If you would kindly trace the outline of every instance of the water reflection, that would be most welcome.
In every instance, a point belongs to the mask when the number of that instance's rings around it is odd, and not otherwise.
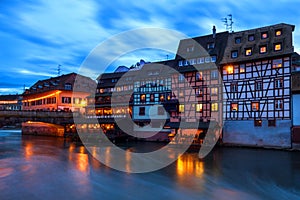
[[[98,155],[99,147],[91,147],[89,153],[83,146],[56,138],[38,137],[24,137],[15,133],[11,134],[7,133],[2,135],[0,130],[1,143],[0,148],[0,199],[38,199],[42,198],[51,199],[232,199],[299,199],[300,193],[300,152],[292,152],[256,149],[228,148],[216,148],[206,159],[200,160],[197,153],[187,153],[180,157],[176,162],[165,168],[155,172],[142,174],[133,174],[116,171],[98,162],[93,156]],[[129,153],[133,151],[132,146],[125,155],[125,166],[128,171],[133,168],[129,164],[132,159]],[[110,157],[112,149],[108,148],[101,148],[107,163],[115,161]],[[172,157],[176,156],[171,148],[168,154]],[[140,142],[141,146],[146,144]]]

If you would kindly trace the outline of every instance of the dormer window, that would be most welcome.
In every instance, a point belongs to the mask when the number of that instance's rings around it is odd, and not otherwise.
[[[214,43],[208,43],[207,45],[207,49],[213,49],[215,45]]]
[[[281,43],[277,43],[275,44],[274,45],[274,51],[278,51],[282,50],[282,44]]]
[[[277,37],[282,35],[282,30],[281,29],[277,29],[275,32],[275,36]]]
[[[194,46],[191,46],[187,47],[187,52],[193,52],[194,50]]]
[[[65,90],[72,90],[72,84],[68,83],[66,83],[65,86]]]
[[[268,32],[263,32],[261,35],[261,39],[265,39],[268,38]]]
[[[261,46],[260,47],[260,53],[263,54],[267,52],[267,46],[265,45]]]
[[[252,34],[248,36],[248,41],[254,41],[255,39],[254,35]]]
[[[235,44],[240,44],[241,42],[241,37],[236,37],[235,40]]]
[[[245,55],[247,56],[251,56],[252,54],[252,48],[246,48],[245,51]]]
[[[238,51],[232,51],[231,54],[231,58],[237,58],[238,56]]]

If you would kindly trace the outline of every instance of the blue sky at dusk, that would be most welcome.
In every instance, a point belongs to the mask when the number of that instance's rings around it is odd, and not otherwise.
[[[280,23],[286,23],[295,25],[294,38],[295,51],[300,52],[300,1],[292,1],[284,0],[274,1],[268,0],[262,1],[256,0],[248,1],[226,0],[203,1],[197,0],[173,1],[169,0],[153,1],[135,1],[117,0],[113,1],[101,0],[61,0],[57,1],[41,0],[1,0],[0,13],[0,94],[9,94],[22,93],[24,85],[29,88],[35,81],[57,76],[57,66],[61,64],[61,74],[65,74],[78,71],[83,61],[95,47],[111,37],[122,32],[145,27],[167,28],[181,32],[189,37],[210,34],[213,25],[217,27],[217,32],[225,31],[225,26],[221,19],[229,14],[233,14],[233,31],[240,31]],[[157,61],[166,59],[166,52],[142,50],[139,54],[132,54],[123,56],[120,62],[113,63],[113,65],[124,65],[129,66],[141,59],[148,61]]]

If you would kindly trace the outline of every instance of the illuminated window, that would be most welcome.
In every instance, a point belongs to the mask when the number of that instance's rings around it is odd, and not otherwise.
[[[214,87],[215,88],[211,88],[211,95],[217,95],[218,93],[218,88]]]
[[[231,106],[231,111],[238,111],[238,104],[236,103],[232,103]]]
[[[267,32],[263,32],[261,35],[261,39],[265,39],[268,38],[268,33]]]
[[[281,43],[277,43],[275,44],[274,45],[274,51],[279,51],[283,48],[282,47]]]
[[[236,37],[235,39],[235,43],[238,44],[242,43],[241,42],[241,37]]]
[[[232,51],[231,54],[231,58],[237,58],[238,56],[238,51]]]
[[[196,104],[196,112],[202,112],[203,108],[203,104],[198,104],[200,103]]]
[[[195,79],[196,77],[196,81],[204,80],[203,79],[203,72],[196,72]]]
[[[144,94],[140,95],[140,100],[141,102],[145,102],[146,98],[146,96],[147,95]]]
[[[254,35],[249,35],[248,37],[248,41],[254,41],[255,39]]]
[[[274,68],[278,68],[282,67],[282,59],[277,59],[273,60],[272,68],[273,67]]]
[[[211,111],[218,111],[218,103],[212,103],[211,106]]]
[[[254,126],[259,127],[263,126],[262,125],[262,120],[254,120]]]
[[[274,84],[275,86],[275,88],[283,88],[283,79],[276,79]]]
[[[71,97],[62,97],[62,103],[66,104],[70,104],[71,102]]]
[[[179,107],[179,112],[184,112],[184,104],[180,104]]]
[[[252,102],[251,107],[252,107],[252,111],[258,111],[259,109],[259,103],[257,102]]]
[[[260,46],[260,53],[262,54],[267,52],[267,46],[263,45],[265,46]]]
[[[245,65],[240,65],[239,68],[239,72],[241,73],[245,73]]]
[[[278,110],[282,110],[283,108],[283,100],[281,99],[279,100],[275,100],[275,109]]]
[[[275,31],[275,36],[277,37],[282,35],[282,31],[283,30],[279,29]]]
[[[165,94],[159,94],[159,98],[160,102],[163,102],[165,98],[164,95]]]
[[[179,91],[179,97],[184,97],[184,90],[182,89],[180,90]]]
[[[144,116],[145,114],[145,107],[140,107],[139,110],[139,114],[140,116]]]
[[[245,55],[247,56],[251,56],[252,54],[252,48],[246,48],[245,51]]]
[[[233,66],[227,66],[226,68],[227,74],[233,74],[233,69],[234,71]]]

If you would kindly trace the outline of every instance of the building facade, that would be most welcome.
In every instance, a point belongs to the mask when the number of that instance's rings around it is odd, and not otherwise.
[[[22,96],[20,95],[0,95],[0,110],[21,110],[22,108]]]
[[[278,24],[271,26],[265,27],[233,33],[229,34],[227,45],[220,67],[223,76],[224,92],[224,118],[225,122],[223,130],[223,142],[235,144],[261,146],[268,146],[291,147],[291,57],[294,51],[292,40],[292,33],[294,30],[294,26],[286,24]]]
[[[254,146],[290,148],[292,144],[291,128],[298,121],[292,117],[296,116],[295,103],[298,97],[296,91],[291,92],[291,81],[292,71],[298,71],[297,58],[298,54],[294,52],[292,36],[295,26],[281,23],[275,25],[237,32],[227,32],[217,33],[214,26],[212,34],[198,37],[185,39],[180,41],[175,59],[152,63],[144,63],[138,67],[133,68],[119,67],[115,72],[99,75],[96,96],[91,98],[87,113],[96,115],[102,128],[106,129],[115,130],[116,126],[116,120],[125,119],[129,116],[133,123],[128,129],[134,136],[151,140],[169,140],[179,133],[184,141],[184,135],[194,134],[195,122],[197,131],[194,141],[201,144],[206,135],[210,123],[217,122],[224,128],[220,137],[223,143],[227,144],[248,145]],[[111,99],[115,94],[114,103]],[[119,131],[123,128],[117,127]]]
[[[75,73],[72,73],[48,79],[38,81],[23,93],[23,98],[22,102],[23,106],[22,110],[60,111],[66,111],[79,112],[84,113],[87,99],[86,99],[90,94],[91,89],[96,88],[96,82],[89,78]],[[80,80],[79,88],[73,88],[76,80]]]

